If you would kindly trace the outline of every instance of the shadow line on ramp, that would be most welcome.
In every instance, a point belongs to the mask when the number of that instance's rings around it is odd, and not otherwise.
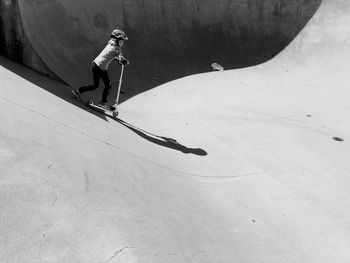
[[[141,129],[129,123],[128,123],[121,119],[117,118],[118,119],[113,119],[146,140],[161,146],[169,148],[175,150],[179,151],[185,154],[192,154],[200,156],[205,156],[209,154],[204,150],[200,148],[190,148],[185,146],[181,144],[175,139],[157,135],[151,133]]]

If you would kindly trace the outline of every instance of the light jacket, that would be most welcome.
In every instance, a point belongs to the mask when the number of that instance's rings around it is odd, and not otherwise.
[[[113,39],[110,39],[107,45],[98,56],[97,56],[93,62],[102,69],[102,70],[107,71],[110,64],[114,59],[121,58],[122,56],[122,52],[121,47],[117,45],[117,40]]]

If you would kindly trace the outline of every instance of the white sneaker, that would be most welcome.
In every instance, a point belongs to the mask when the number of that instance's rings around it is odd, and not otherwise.
[[[97,105],[103,108],[108,109],[109,107],[106,102],[101,102]]]
[[[78,100],[79,102],[81,100],[79,91],[77,90],[79,89],[73,89],[72,91],[74,98]]]

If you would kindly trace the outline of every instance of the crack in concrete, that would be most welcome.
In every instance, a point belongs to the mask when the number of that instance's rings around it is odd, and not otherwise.
[[[58,199],[58,198],[57,196],[52,204],[52,207],[54,207]]]
[[[99,263],[105,263],[109,262],[114,258],[117,256],[126,249],[131,249],[135,247],[131,247],[125,246],[127,247],[124,247],[114,253],[108,260],[101,262]]]

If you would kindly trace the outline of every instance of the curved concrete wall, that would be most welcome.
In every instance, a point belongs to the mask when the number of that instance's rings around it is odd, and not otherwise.
[[[17,62],[25,65],[41,73],[49,76],[56,79],[60,80],[46,65],[42,60],[37,54],[24,34],[20,14],[18,8],[18,3],[14,0],[0,0],[0,54]]]
[[[137,0],[128,1],[112,0],[89,1],[83,0],[53,0],[49,1],[37,0],[17,0],[25,34],[40,57],[53,72],[72,86],[80,86],[90,81],[90,63],[105,45],[111,30],[118,26],[126,31],[130,39],[124,49],[125,56],[131,60],[132,64],[127,70],[124,83],[128,92],[124,99],[163,83],[186,75],[209,71],[212,62],[218,62],[227,69],[246,67],[264,62],[279,53],[300,31],[314,14],[322,0],[267,0],[263,1],[251,0],[223,0],[219,1],[207,0],[159,0],[155,1]],[[119,70],[113,65],[110,71],[113,82],[117,81]]]

